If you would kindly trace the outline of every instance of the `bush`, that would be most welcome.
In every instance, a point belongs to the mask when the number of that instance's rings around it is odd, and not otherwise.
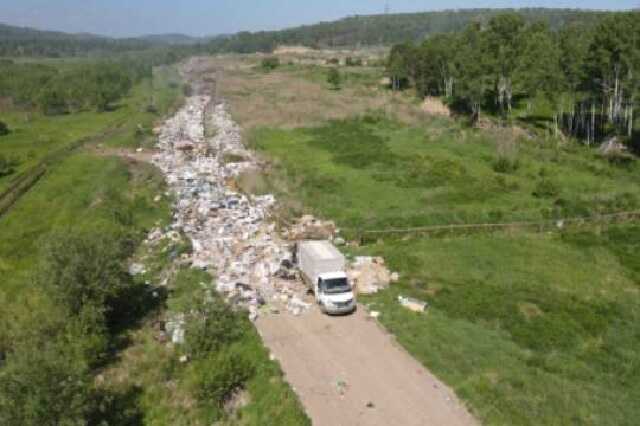
[[[8,134],[9,133],[9,129],[7,125],[7,124],[2,121],[0,121],[0,136],[3,136]]]
[[[51,235],[44,243],[41,262],[36,279],[40,286],[51,295],[52,299],[57,301],[67,308],[72,315],[79,315],[85,306],[90,305],[100,310],[104,309],[107,314],[116,314],[127,315],[128,310],[118,305],[122,302],[122,294],[128,291],[133,285],[131,278],[123,266],[124,261],[132,254],[132,248],[129,240],[123,236],[116,236],[98,231],[93,232],[57,233]]]
[[[0,178],[6,176],[13,174],[15,171],[15,167],[18,163],[14,160],[9,159],[3,155],[0,155]]]
[[[518,159],[512,159],[502,156],[494,162],[492,167],[495,172],[498,173],[508,174],[517,171],[520,166]]]
[[[183,86],[183,94],[185,97],[189,97],[193,96],[193,90],[191,85],[187,83],[186,82]]]
[[[346,66],[354,66],[352,67],[362,66],[363,64],[362,59],[358,58],[347,57],[345,62]]]
[[[268,58],[264,58],[261,62],[261,66],[263,70],[268,72],[274,70],[280,66],[280,62],[279,58],[275,57],[266,57]]]
[[[0,370],[0,424],[33,426],[46,425],[67,425],[86,424],[86,420],[91,404],[91,376],[86,364],[74,351],[74,345],[61,338],[47,339],[37,345],[22,348],[14,353],[10,354]]]
[[[341,77],[339,72],[337,68],[332,68],[328,71],[327,78],[327,82],[336,90],[340,89],[341,81]]]
[[[210,355],[206,358],[192,365],[191,386],[196,397],[201,403],[208,403],[213,401],[219,408],[233,395],[235,391],[243,387],[244,383],[252,377],[255,373],[255,366],[251,360],[249,360],[246,354],[246,350],[229,348],[220,352]]]
[[[197,301],[188,318],[185,333],[185,350],[195,358],[204,358],[224,346],[240,339],[249,326],[246,319],[239,312],[234,312],[230,306],[218,296],[214,296],[214,301]]]
[[[558,185],[553,181],[547,178],[543,178],[538,181],[534,189],[533,195],[538,198],[550,198],[556,196],[560,193],[560,189]]]

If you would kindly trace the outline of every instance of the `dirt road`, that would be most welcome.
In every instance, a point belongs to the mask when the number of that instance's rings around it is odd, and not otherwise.
[[[372,319],[368,318],[362,306],[353,316],[331,317],[321,314],[315,306],[311,311],[296,317],[286,313],[263,316],[258,319],[257,327],[265,343],[280,362],[289,382],[299,396],[315,426],[392,425],[410,426],[415,425],[473,425],[477,424],[451,391],[408,354]]]

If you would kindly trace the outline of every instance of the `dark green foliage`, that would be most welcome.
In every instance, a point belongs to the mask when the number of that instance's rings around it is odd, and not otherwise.
[[[67,104],[61,92],[60,92],[54,88],[46,87],[41,90],[41,91],[36,101],[41,111],[45,115],[60,115],[68,113],[69,111]]]
[[[391,80],[391,90],[399,90],[404,89],[408,84],[409,78],[415,75],[413,71],[415,67],[411,58],[415,58],[415,50],[412,45],[405,43],[394,46],[393,47],[390,53],[386,68]]]
[[[385,165],[393,163],[396,157],[387,145],[384,139],[362,124],[362,120],[336,120],[325,126],[306,131],[312,139],[311,144],[316,147],[331,153],[334,162],[356,168],[365,168],[375,164]]]
[[[492,166],[493,170],[497,173],[503,173],[505,174],[512,173],[518,170],[520,165],[518,160],[509,158],[504,156],[500,156],[499,158],[495,160]]]
[[[69,346],[70,342],[51,336],[49,341],[42,346],[33,346],[9,355],[5,363],[0,370],[0,424],[33,426],[52,425],[84,425],[91,405],[91,376],[84,360],[72,351]]]
[[[334,90],[339,90],[341,85],[341,76],[339,71],[337,68],[333,67],[334,68],[330,68],[327,74],[327,82],[331,85]]]
[[[15,172],[15,168],[18,164],[18,162],[12,159],[7,158],[5,155],[0,154],[0,178],[6,176],[13,174]]]
[[[27,63],[23,64],[12,64],[0,67],[0,96],[11,98],[17,104],[26,108],[37,107],[46,115],[57,115],[91,108],[100,111],[107,110],[115,102],[128,93],[134,80],[137,81],[148,72],[133,62],[127,63],[107,63],[81,64],[59,68],[51,66]]]
[[[108,312],[122,312],[122,308],[116,305],[120,294],[132,285],[132,280],[125,268],[124,262],[132,253],[132,242],[126,238],[97,232],[73,233],[69,232],[52,234],[43,245],[42,258],[37,281],[50,295],[54,299],[66,306],[72,314],[77,315],[87,305],[103,308]]]
[[[229,305],[218,296],[211,301],[194,301],[195,306],[191,306],[187,321],[185,349],[192,357],[202,358],[239,339],[248,330],[249,324],[242,320],[242,314],[233,311]]]
[[[233,394],[237,390],[243,386],[245,382],[255,374],[255,368],[244,347],[236,347],[232,346],[221,350],[209,352],[207,357],[202,360],[197,362],[192,368],[196,372],[194,381],[191,385],[198,400],[204,404],[208,404],[212,402],[220,408]]]
[[[553,180],[549,178],[544,177],[539,179],[536,185],[532,194],[536,197],[541,198],[551,198],[556,196],[560,194],[560,189],[557,183]]]
[[[358,58],[347,57],[345,61],[346,66],[358,67],[363,65],[363,63],[362,59]]]
[[[267,72],[272,71],[276,69],[280,66],[280,61],[278,57],[269,57],[262,59],[261,64],[262,69]]]
[[[5,123],[2,121],[0,121],[0,136],[3,136],[9,134],[9,128],[6,123]]]

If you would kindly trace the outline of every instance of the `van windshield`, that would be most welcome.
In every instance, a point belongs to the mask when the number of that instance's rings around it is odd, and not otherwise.
[[[322,281],[322,286],[325,293],[330,294],[334,294],[343,293],[351,291],[351,289],[348,283],[346,278],[339,278],[335,279],[328,279]]]

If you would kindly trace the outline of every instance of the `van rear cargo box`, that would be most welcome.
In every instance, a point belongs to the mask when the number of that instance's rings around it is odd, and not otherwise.
[[[340,272],[344,271],[346,262],[344,256],[328,241],[303,241],[298,244],[298,256],[299,268],[309,281],[313,281],[317,280],[318,275],[325,273]]]

